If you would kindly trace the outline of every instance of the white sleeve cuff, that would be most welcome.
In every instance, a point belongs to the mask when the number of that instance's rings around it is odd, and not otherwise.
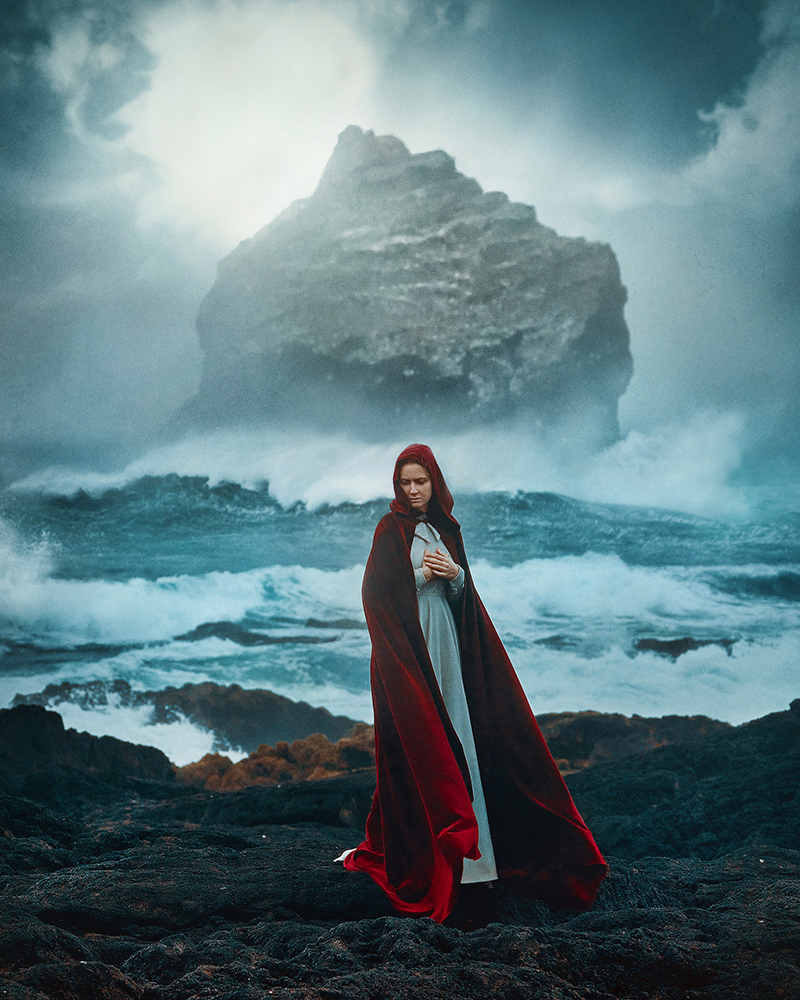
[[[456,577],[449,581],[450,590],[451,594],[456,595],[460,593],[464,586],[465,580],[465,575],[463,567],[459,567],[458,573]]]

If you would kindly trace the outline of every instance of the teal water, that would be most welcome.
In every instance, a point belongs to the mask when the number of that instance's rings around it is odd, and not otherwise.
[[[0,496],[0,704],[55,683],[125,680],[139,691],[204,680],[266,688],[357,718],[370,718],[369,645],[360,605],[360,581],[374,526],[387,507],[387,499],[329,504],[278,503],[267,484],[210,484],[204,476],[144,475],[114,488],[64,491],[10,488]],[[476,582],[536,711],[592,709],[644,714],[707,714],[736,722],[782,708],[800,693],[800,517],[789,503],[749,517],[711,518],[650,507],[593,503],[552,493],[459,493],[456,506]],[[53,705],[78,727],[160,744],[176,756],[176,735],[148,728],[147,717],[112,705],[70,705],[54,700]],[[640,640],[686,637],[709,643],[676,659],[636,649]],[[194,641],[183,637],[202,624],[223,622],[240,626],[239,639],[214,634]],[[203,750],[205,735],[180,736],[189,758]],[[280,645],[245,644],[241,636],[283,639]]]

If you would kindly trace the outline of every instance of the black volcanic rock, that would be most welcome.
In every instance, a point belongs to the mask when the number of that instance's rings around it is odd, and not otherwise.
[[[356,426],[366,435],[389,422],[394,430],[460,427],[466,417],[479,424],[513,417],[545,431],[555,426],[590,445],[606,443],[617,437],[617,401],[630,379],[632,364],[623,309],[626,295],[611,247],[560,236],[537,221],[535,210],[498,192],[484,193],[477,182],[457,172],[453,159],[442,150],[412,155],[400,140],[350,126],[343,132],[313,196],[297,202],[221,262],[217,281],[202,305],[197,322],[205,359],[199,396],[182,412],[184,421],[210,424],[286,420],[325,426]]]
[[[47,873],[24,872],[4,879],[4,917],[0,930],[0,990],[15,998],[141,997],[150,1000],[263,1000],[267,995],[294,1000],[365,1000],[388,996],[464,1000],[550,997],[563,1000],[729,1000],[798,996],[800,853],[768,847],[712,861],[649,858],[635,864],[615,859],[593,909],[581,915],[558,914],[497,888],[493,922],[472,932],[393,915],[384,896],[366,876],[351,875],[330,860],[351,841],[339,831],[322,826],[256,828],[249,830],[154,825],[142,804],[123,818],[105,810],[87,818],[88,830],[112,831],[123,824],[134,842],[91,855],[89,835],[75,845],[87,851],[80,864]]]
[[[677,639],[663,640],[655,638],[643,638],[636,641],[635,646],[636,651],[651,651],[669,657],[674,660],[686,653],[710,645],[717,645],[725,649],[728,655],[732,655],[732,650],[737,640],[733,639],[700,640],[689,637],[684,637]]]
[[[252,646],[286,644],[318,644],[336,641],[335,637],[303,636],[274,636],[253,632],[233,622],[224,621],[203,623],[189,632],[173,637],[179,641],[200,641],[210,637],[216,637],[229,640],[243,646]]]
[[[152,783],[159,785],[174,782],[174,771],[167,757],[155,748],[127,743],[108,736],[98,737],[65,729],[60,715],[35,705],[21,705],[13,708],[0,710],[0,792],[17,796],[22,795],[51,806],[66,808],[87,800],[103,800],[136,789],[145,789]]]
[[[793,1000],[800,995],[800,864],[797,787],[800,701],[786,711],[737,727],[702,733],[692,724],[693,745],[668,746],[589,767],[568,779],[577,805],[604,839],[622,822],[621,854],[610,852],[610,871],[591,910],[577,915],[556,912],[497,887],[491,892],[491,923],[468,933],[424,919],[398,918],[370,879],[346,872],[331,860],[361,835],[336,808],[349,795],[369,799],[368,774],[220,795],[175,789],[154,782],[116,799],[83,800],[68,816],[21,798],[0,795],[0,995],[23,1000],[134,998],[141,1000],[374,1000],[378,997],[463,1000],[552,998],[556,1000]],[[698,857],[698,831],[709,830],[715,846]],[[641,856],[658,842],[668,844],[672,856]],[[650,837],[634,844],[635,823],[646,826]],[[689,760],[695,780],[680,778]]]
[[[585,769],[568,777],[569,787],[602,850],[633,860],[649,855],[713,859],[742,846],[769,844],[800,850],[800,700],[795,700],[790,711],[775,713],[741,726],[710,733],[705,739],[688,744],[667,746]]]
[[[367,768],[349,775],[320,780],[289,781],[270,787],[254,786],[213,795],[202,792],[170,798],[153,810],[160,821],[197,823],[202,825],[215,824],[238,827],[315,822],[330,826],[340,826],[362,831],[370,808],[375,785],[375,768]]]
[[[335,741],[350,733],[357,720],[342,716],[334,716],[326,709],[291,700],[267,690],[258,689],[246,690],[235,684],[224,686],[209,682],[184,684],[179,689],[171,686],[159,691],[135,691],[123,679],[111,682],[95,681],[83,683],[63,682],[58,685],[48,685],[42,692],[15,696],[13,705],[40,705],[52,708],[65,701],[87,707],[107,706],[110,701],[125,707],[152,706],[152,723],[170,723],[185,719],[214,733],[216,746],[223,749],[234,748],[250,751],[261,745],[301,739],[318,732]]]

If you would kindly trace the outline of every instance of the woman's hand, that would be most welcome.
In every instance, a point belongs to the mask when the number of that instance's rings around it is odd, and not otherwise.
[[[427,581],[435,575],[450,580],[454,579],[458,575],[460,568],[453,560],[448,552],[443,552],[438,546],[435,552],[425,551],[423,557],[422,569]],[[426,570],[430,571],[431,575],[429,576]]]

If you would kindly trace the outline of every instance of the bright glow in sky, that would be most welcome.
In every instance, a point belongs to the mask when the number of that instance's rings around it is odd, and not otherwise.
[[[145,220],[169,220],[184,228],[194,227],[230,245],[258,230],[296,198],[311,194],[339,133],[348,123],[370,117],[370,93],[376,72],[375,55],[353,27],[324,3],[308,0],[289,6],[277,0],[249,0],[243,3],[223,2],[211,6],[192,0],[159,10],[148,22],[142,39],[158,61],[148,89],[121,110],[117,118],[131,128],[121,144],[154,161],[162,186],[145,194],[142,205]]]

